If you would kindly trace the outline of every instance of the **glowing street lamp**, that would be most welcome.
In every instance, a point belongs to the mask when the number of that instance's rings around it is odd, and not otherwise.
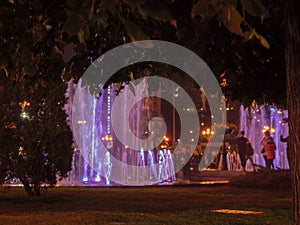
[[[215,132],[209,128],[207,128],[207,129],[202,131],[202,135],[208,139],[210,138],[210,136],[215,134]]]
[[[268,131],[272,134],[274,134],[276,130],[274,129],[276,128],[271,128],[268,126],[264,126],[263,130],[262,128],[262,133],[266,133],[264,132]]]
[[[24,101],[22,102],[20,102],[19,105],[20,105],[22,109],[22,113],[20,115],[21,118],[24,119],[30,119],[29,115],[25,110],[25,108],[30,106],[30,102]]]
[[[113,147],[113,137],[107,134],[105,136],[101,138],[103,142],[104,141],[106,143],[106,147],[109,149]]]

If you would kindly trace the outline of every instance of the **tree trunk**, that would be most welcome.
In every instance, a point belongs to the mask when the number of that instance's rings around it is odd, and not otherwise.
[[[38,181],[37,181],[35,182],[34,183],[34,193],[38,196],[40,196],[40,185]]]
[[[26,192],[29,196],[33,196],[34,194],[34,192],[33,192],[27,179],[20,179],[23,185]]]
[[[293,208],[294,224],[299,225],[300,223],[300,162],[299,163],[300,157],[300,46],[299,25],[300,21],[298,1],[297,3],[296,0],[287,0],[285,3],[285,10],[284,12],[287,18],[286,23],[287,28],[286,35],[285,50],[286,70],[287,84],[286,82],[287,92],[287,105],[289,117],[289,149],[291,158],[290,161],[290,165],[293,183]]]

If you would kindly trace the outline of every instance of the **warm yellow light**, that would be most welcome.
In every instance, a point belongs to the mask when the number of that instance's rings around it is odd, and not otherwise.
[[[208,168],[204,168],[203,171],[216,171],[216,169]]]
[[[113,137],[106,134],[106,135],[101,138],[103,141],[112,141],[113,139]]]
[[[275,128],[272,128],[271,131],[271,133],[275,133]]]
[[[207,128],[207,129],[202,131],[202,135],[207,136],[215,134],[216,133],[209,128]]]
[[[239,210],[223,209],[219,209],[217,210],[212,210],[212,212],[224,213],[231,214],[238,214],[251,215],[255,215],[264,214],[264,212],[258,211],[253,211],[243,210]]]
[[[25,110],[23,109],[27,106],[30,106],[30,102],[24,101],[22,102],[19,103],[19,104],[23,110]]]
[[[275,131],[275,128],[271,128],[268,126],[264,126],[263,131],[262,129],[262,133],[266,133],[264,132],[268,131],[272,133],[275,133],[276,129]]]
[[[227,180],[221,180],[219,181],[202,181],[198,183],[201,184],[210,185],[217,184],[226,184],[230,182]]]
[[[263,131],[262,129],[262,133],[266,133],[265,132],[270,130],[270,127],[268,126],[264,126]]]

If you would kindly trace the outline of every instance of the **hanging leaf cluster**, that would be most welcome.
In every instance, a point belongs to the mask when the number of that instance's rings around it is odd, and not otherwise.
[[[247,21],[246,14],[248,14],[254,17],[260,17],[262,22],[268,14],[268,10],[267,9],[260,0],[222,0],[224,1],[216,0],[200,0],[193,6],[191,14],[193,18],[198,15],[204,19],[208,17],[218,16],[220,22],[231,32],[242,37],[243,37],[244,41],[248,41],[253,38],[257,38],[261,44],[263,46],[267,49],[271,48],[267,40],[253,28],[251,26]],[[242,16],[237,8],[239,2],[242,7]]]

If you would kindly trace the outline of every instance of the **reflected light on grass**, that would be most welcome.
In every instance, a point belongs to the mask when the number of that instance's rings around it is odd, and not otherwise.
[[[197,183],[201,184],[205,184],[209,185],[218,184],[225,184],[229,183],[229,180],[222,180],[218,181],[202,181]]]
[[[239,210],[223,209],[218,209],[216,210],[212,210],[212,212],[222,213],[231,214],[238,214],[251,215],[255,215],[264,214],[264,212],[256,211]]]

